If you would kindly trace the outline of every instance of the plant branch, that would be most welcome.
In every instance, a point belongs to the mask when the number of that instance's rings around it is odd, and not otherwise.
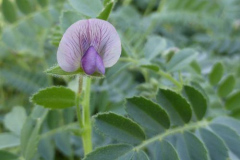
[[[203,120],[198,122],[187,124],[185,126],[181,127],[179,127],[167,130],[165,132],[155,136],[145,141],[139,145],[133,148],[136,150],[138,150],[142,149],[147,146],[156,141],[159,141],[170,135],[183,132],[186,131],[192,130],[207,126],[209,125],[209,123],[207,120]]]

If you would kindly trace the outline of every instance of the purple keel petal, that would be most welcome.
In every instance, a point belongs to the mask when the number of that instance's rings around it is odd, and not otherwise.
[[[82,67],[85,73],[89,75],[90,75],[97,71],[101,73],[101,74],[105,74],[105,69],[102,59],[98,53],[95,49],[95,48],[91,46],[85,53],[81,60]]]

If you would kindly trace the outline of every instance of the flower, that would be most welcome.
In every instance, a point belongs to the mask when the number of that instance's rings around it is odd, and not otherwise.
[[[121,42],[118,34],[113,25],[106,21],[98,19],[89,19],[87,20],[80,20],[70,26],[66,31],[61,39],[57,53],[57,60],[59,65],[64,71],[69,72],[73,72],[77,70],[81,67],[86,74],[90,75],[94,73],[94,72],[98,72],[105,75],[105,68],[113,66],[118,60],[121,54]]]

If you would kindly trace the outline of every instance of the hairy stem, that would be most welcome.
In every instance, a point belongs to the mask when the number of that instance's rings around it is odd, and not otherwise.
[[[204,127],[209,125],[209,122],[207,120],[203,120],[198,122],[187,124],[186,125],[182,127],[178,127],[176,128],[170,129],[166,131],[165,132],[155,136],[145,141],[139,145],[134,148],[135,150],[139,150],[142,149],[147,146],[156,141],[160,141],[166,137],[173,134],[180,133],[185,131],[194,130],[199,128]]]
[[[91,79],[88,77],[85,78],[86,82],[84,87],[85,87],[84,91],[84,95],[82,104],[83,108],[82,117],[83,131],[82,136],[84,151],[85,155],[90,152],[92,151],[92,127],[91,122],[90,107],[90,103]]]

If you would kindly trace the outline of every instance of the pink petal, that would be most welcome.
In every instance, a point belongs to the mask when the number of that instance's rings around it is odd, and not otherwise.
[[[70,26],[64,34],[60,42],[57,54],[57,59],[60,67],[67,72],[71,72],[76,70],[83,65],[81,64],[81,60],[83,56],[92,45],[98,54],[97,58],[99,56],[103,62],[104,67],[110,67],[116,63],[119,58],[121,54],[121,42],[117,32],[113,26],[108,22],[103,20],[97,19],[90,19],[88,20],[81,20],[77,22]],[[98,69],[100,69],[99,72],[103,72],[103,69],[101,69],[100,60],[97,61],[99,65]]]

